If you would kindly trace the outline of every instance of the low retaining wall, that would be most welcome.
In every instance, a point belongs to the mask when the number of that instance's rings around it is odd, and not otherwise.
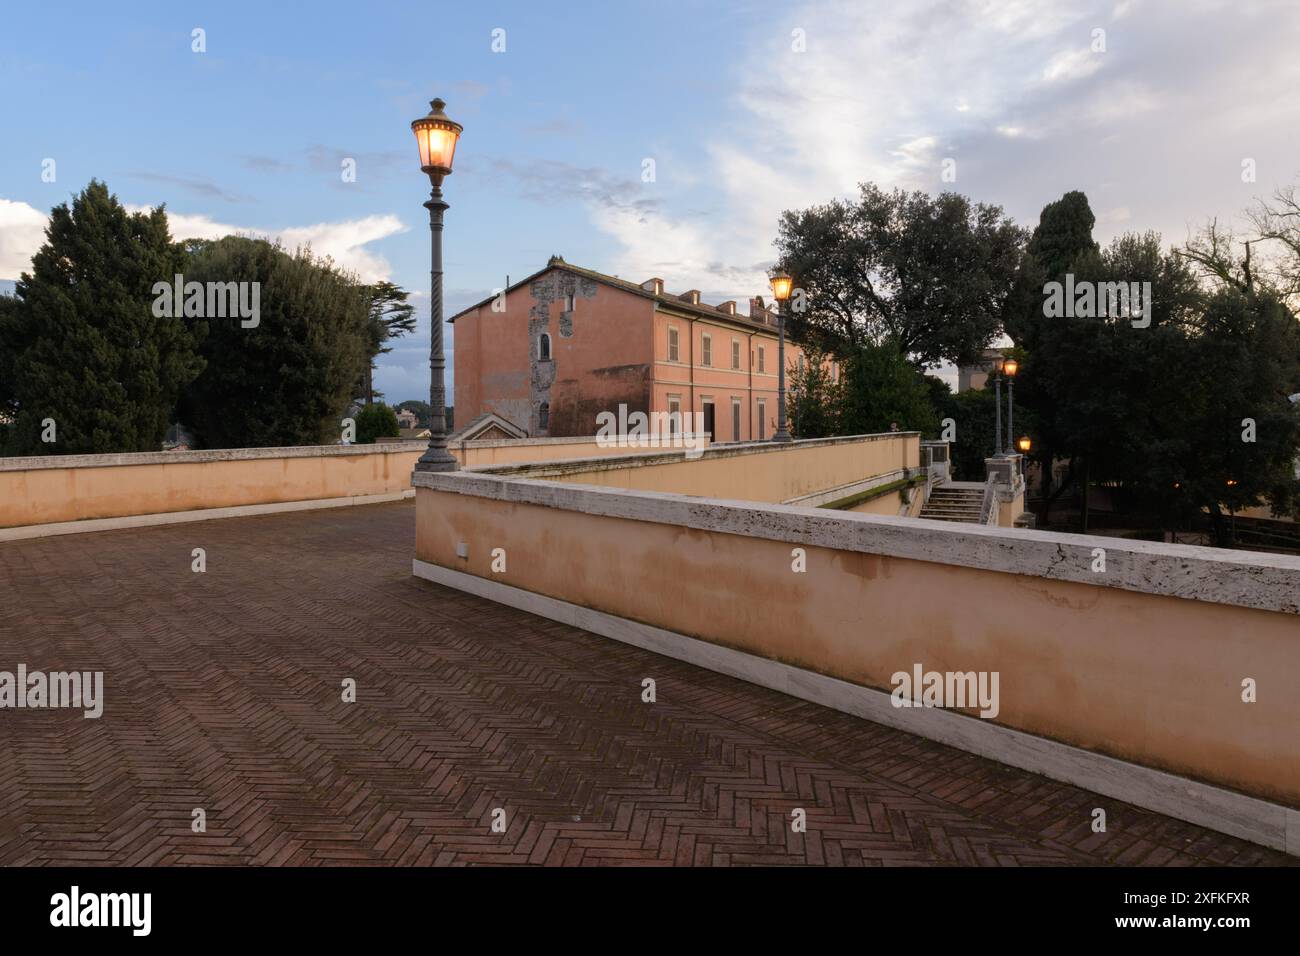
[[[372,445],[318,446],[0,459],[0,528],[312,500],[396,494],[410,489],[411,470],[428,443],[405,442]]]
[[[0,458],[0,529],[61,525],[76,522],[191,513],[227,516],[232,508],[270,510],[277,504],[375,501],[412,494],[410,476],[428,441],[385,441],[369,445],[335,445],[118,454]],[[595,437],[452,442],[448,448],[466,468],[514,462],[554,461],[603,455],[625,456],[657,451],[598,446]]]
[[[854,484],[908,475],[920,469],[920,433],[888,433],[827,439],[800,440],[779,446],[769,442],[713,446],[694,454],[677,450],[646,449],[600,460],[547,461],[490,469],[494,475],[515,478],[540,478],[557,482],[689,495],[726,497],[738,500],[773,503],[813,497]]]
[[[1139,766],[1210,784],[1188,799],[1203,809],[1231,789],[1266,808],[1241,825],[1196,810],[1158,809],[1300,853],[1300,801],[1300,694],[1300,558],[977,526],[579,485],[573,471],[567,483],[484,474],[417,475],[417,570],[445,583],[476,581],[619,623],[601,632],[648,630],[773,662],[877,693],[891,691],[891,675],[921,665],[926,671],[999,672],[1001,705],[995,721],[963,716],[972,733],[1002,727]],[[1112,794],[1110,778],[1070,781]],[[806,550],[806,573],[792,570],[793,547]],[[1257,682],[1257,702],[1242,702],[1242,682]],[[1097,547],[1106,548],[1106,572],[1093,572]],[[504,549],[505,571],[493,572],[493,549]],[[1120,799],[1144,800],[1120,786]]]

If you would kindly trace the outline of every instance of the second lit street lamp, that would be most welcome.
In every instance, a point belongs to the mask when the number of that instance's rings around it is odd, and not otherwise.
[[[1003,373],[1007,378],[1008,388],[1007,453],[1010,454],[1012,438],[1014,431],[1014,384],[1018,369],[1018,361],[1013,358],[1008,358],[1003,363]]]
[[[421,170],[429,176],[432,185],[431,198],[423,204],[429,209],[432,247],[431,262],[431,350],[430,355],[431,377],[430,395],[431,413],[429,447],[416,463],[415,471],[437,472],[456,471],[459,464],[447,449],[445,374],[445,358],[443,346],[442,242],[443,215],[448,206],[444,201],[441,186],[445,177],[451,174],[455,148],[463,127],[449,118],[443,111],[446,102],[440,99],[433,99],[429,113],[411,123],[420,153]]]
[[[786,392],[785,379],[785,319],[792,288],[792,278],[784,273],[778,273],[770,279],[774,297],[778,303],[779,347],[778,354],[778,426],[773,438],[773,442],[792,442],[792,437],[787,428]]]

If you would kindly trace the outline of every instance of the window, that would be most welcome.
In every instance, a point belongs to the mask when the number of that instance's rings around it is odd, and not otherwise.
[[[757,400],[758,434],[758,440],[765,440],[766,436],[766,402],[762,399]],[[760,356],[762,354],[760,349]]]
[[[674,362],[679,361],[679,350],[678,331],[676,327],[670,326],[668,330],[668,360]]]
[[[544,431],[548,430],[549,426],[549,403],[543,402],[539,406],[538,420],[539,430]]]
[[[681,411],[681,399],[679,395],[668,395],[669,429],[669,434],[676,434],[680,431]]]
[[[737,441],[741,441],[741,400],[738,398],[732,398],[732,405],[733,440]]]
[[[541,333],[539,341],[538,356],[540,361],[548,361],[552,359],[551,350],[551,336],[547,333]]]
[[[576,302],[575,295],[574,293],[568,293],[565,297],[565,311],[570,312],[574,310]]]
[[[741,366],[741,349],[739,339],[733,339],[732,344],[732,368],[738,370]]]
[[[702,365],[707,367],[712,366],[712,353],[711,336],[705,333],[702,338]]]
[[[761,373],[765,371],[765,349],[760,345],[757,349],[757,371]]]

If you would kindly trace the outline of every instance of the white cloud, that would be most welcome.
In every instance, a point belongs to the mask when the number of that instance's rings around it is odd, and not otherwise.
[[[30,268],[31,258],[43,243],[47,217],[31,206],[22,202],[0,199],[0,279],[16,280],[22,272]]]
[[[672,288],[696,287],[740,300],[764,290],[763,264],[772,261],[779,213],[853,195],[859,181],[933,192],[954,188],[976,199],[1001,204],[1024,225],[1033,226],[1043,205],[1071,189],[1084,189],[1101,210],[1096,238],[1103,243],[1122,229],[1156,229],[1171,243],[1183,240],[1188,223],[1236,216],[1251,200],[1300,175],[1291,132],[1300,120],[1300,101],[1290,95],[1300,82],[1300,60],[1289,47],[1300,20],[1300,7],[1272,2],[1230,4],[1209,0],[1181,5],[1175,17],[1159,5],[1109,0],[806,0],[776,23],[766,19],[739,44],[748,53],[732,71],[730,107],[715,121],[716,136],[680,178],[709,185],[690,188],[662,182],[655,215],[635,217],[589,207],[591,222],[619,245],[611,257],[622,275],[662,274]],[[1268,177],[1245,189],[1238,176],[1240,156],[1256,158]],[[792,53],[785,22],[800,24],[810,38],[807,53]],[[1092,30],[1112,21],[1106,54],[1091,52]],[[940,179],[945,155],[958,158],[959,177],[954,185]]]
[[[1064,51],[1053,57],[1042,73],[1044,81],[1051,82],[1077,80],[1088,76],[1100,69],[1104,59],[1104,54],[1092,52],[1089,48]]]
[[[362,282],[372,282],[391,277],[392,267],[384,257],[367,248],[370,244],[409,229],[393,214],[372,215],[359,219],[320,223],[307,226],[268,229],[217,222],[206,215],[179,213],[168,209],[168,220],[173,239],[215,239],[230,235],[253,235],[280,241],[288,250],[309,246],[317,256],[330,256],[337,265],[356,274]],[[43,243],[47,217],[26,203],[0,199],[0,279],[17,279],[22,272],[29,269],[31,258]],[[125,204],[130,213],[145,210],[148,206]]]
[[[317,256],[330,256],[340,267],[356,273],[362,282],[372,282],[391,277],[391,266],[384,257],[366,248],[368,244],[408,230],[397,216],[389,214],[368,216],[361,219],[319,223],[308,226],[273,229],[219,223],[204,215],[177,213],[169,209],[168,217],[173,239],[214,239],[229,235],[249,235],[278,240],[289,250],[309,246]],[[132,211],[148,207],[128,206]]]
[[[391,277],[391,266],[384,257],[365,248],[368,244],[405,231],[409,228],[394,214],[368,216],[362,219],[320,223],[312,226],[289,228],[278,233],[278,237],[287,247],[310,246],[316,254],[329,256],[341,266],[357,273],[362,282],[371,282]]]

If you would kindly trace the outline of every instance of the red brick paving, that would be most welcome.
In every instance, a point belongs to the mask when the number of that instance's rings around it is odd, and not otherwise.
[[[790,865],[1279,864],[1293,862],[1281,854],[836,712],[412,578],[413,506],[408,502],[0,543],[0,669],[104,670],[105,716],[87,721],[78,710],[0,710],[0,864]],[[1090,832],[1093,807],[1107,809],[1108,833]],[[642,678],[657,680],[657,704],[640,702]],[[341,702],[341,681],[357,680],[358,703]],[[206,548],[207,573],[190,571],[194,547]],[[792,809],[807,810],[807,833],[791,832]],[[206,809],[207,833],[191,832],[192,809]],[[492,810],[506,809],[506,833],[491,832]]]

